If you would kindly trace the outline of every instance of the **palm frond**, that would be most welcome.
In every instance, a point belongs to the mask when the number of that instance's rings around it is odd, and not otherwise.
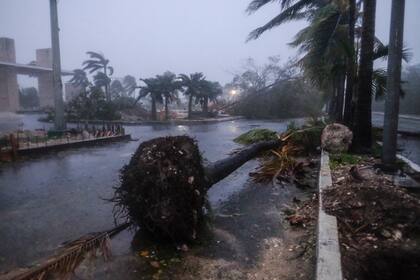
[[[114,72],[114,68],[110,66],[107,67],[109,71],[109,75],[112,76]]]
[[[281,1],[279,0],[253,0],[248,6],[246,10],[247,13],[250,14],[254,13],[262,7],[269,3],[271,3],[277,1]]]
[[[105,58],[103,54],[97,52],[89,51],[87,52],[86,52],[91,58],[95,58],[99,61],[101,62],[105,62]]]
[[[40,280],[44,280],[49,279],[53,276],[59,279],[64,279],[73,273],[76,268],[84,259],[87,254],[99,250],[102,254],[105,260],[109,260],[111,256],[110,247],[110,238],[130,226],[130,223],[125,223],[107,231],[88,234],[76,240],[64,244],[64,249],[56,255],[46,260],[39,265],[35,266],[17,274],[13,279],[18,280],[31,280],[35,279]]]
[[[289,21],[294,20],[298,20],[306,17],[307,13],[303,9],[308,8],[315,4],[318,1],[310,0],[300,0],[293,4],[285,6],[281,13],[275,17],[266,24],[252,31],[249,35],[247,41],[254,40],[258,38],[265,32],[271,29]]]
[[[376,100],[380,100],[384,99],[387,93],[387,80],[388,74],[386,70],[384,69],[376,69],[373,71],[372,80],[372,93],[375,99]],[[404,82],[403,80],[400,85],[400,96],[402,99],[405,95],[405,92],[402,86]]]

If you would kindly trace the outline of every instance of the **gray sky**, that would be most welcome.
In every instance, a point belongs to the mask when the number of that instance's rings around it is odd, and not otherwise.
[[[244,12],[250,0],[105,0],[59,0],[59,13],[62,67],[69,70],[79,68],[83,60],[87,58],[85,52],[90,50],[103,52],[114,67],[116,78],[128,74],[144,78],[169,70],[178,73],[204,72],[209,79],[227,82],[232,78],[232,72],[239,68],[247,57],[253,57],[259,62],[264,62],[266,57],[279,54],[284,62],[296,52],[286,44],[292,40],[294,34],[304,26],[304,22],[285,24],[265,34],[258,40],[245,43],[246,36],[254,28],[265,23],[278,12],[278,6],[274,4],[265,8],[254,15],[249,16]],[[35,59],[35,49],[50,47],[49,16],[49,0],[0,0],[0,37],[10,37],[15,39],[17,62],[26,63]],[[420,63],[420,22],[417,17],[420,11],[420,0],[407,0],[405,43],[415,53],[411,63]],[[388,35],[391,0],[378,0],[377,35],[383,42],[388,42]]]

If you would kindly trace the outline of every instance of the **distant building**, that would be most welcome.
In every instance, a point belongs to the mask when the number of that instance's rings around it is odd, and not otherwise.
[[[19,74],[34,76],[38,78],[38,90],[40,102],[40,107],[54,107],[54,95],[52,79],[52,52],[50,48],[36,50],[36,61],[28,64],[22,64],[16,63],[15,43],[13,39],[9,38],[0,38],[0,112],[15,112],[20,108],[19,104],[17,76]],[[71,75],[73,72],[61,70],[62,75]]]

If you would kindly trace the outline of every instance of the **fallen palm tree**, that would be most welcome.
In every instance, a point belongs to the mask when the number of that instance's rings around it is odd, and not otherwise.
[[[264,151],[272,149],[281,145],[281,141],[275,140],[256,143],[224,159],[205,166],[196,142],[188,136],[158,138],[142,143],[126,166],[121,170],[121,184],[116,190],[113,200],[118,207],[117,215],[151,233],[156,237],[168,238],[174,241],[194,241],[197,237],[198,231],[203,220],[205,209],[207,192],[210,187],[224,178],[246,162]]]
[[[38,266],[22,271],[17,271],[15,275],[8,279],[20,280],[39,279],[43,280],[55,275],[59,280],[71,274],[89,253],[100,251],[106,260],[109,256],[109,238],[129,226],[135,226],[152,233],[155,237],[168,238],[173,241],[191,241],[195,240],[204,217],[207,191],[215,184],[226,177],[249,160],[267,151],[275,151],[287,146],[292,136],[300,134],[306,130],[300,130],[284,134],[276,140],[268,140],[254,139],[249,146],[224,159],[205,165],[197,145],[193,138],[184,136],[157,138],[144,142],[140,145],[128,164],[121,171],[121,185],[116,188],[114,197],[112,201],[116,203],[116,215],[126,219],[126,223],[109,231],[90,234],[71,242],[66,243],[61,252],[43,262]],[[261,137],[257,134],[247,134],[252,137]],[[273,134],[267,133],[271,138]]]

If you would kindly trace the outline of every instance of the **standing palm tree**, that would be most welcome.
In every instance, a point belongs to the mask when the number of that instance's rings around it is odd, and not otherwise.
[[[192,115],[192,104],[193,98],[197,96],[199,94],[201,85],[202,85],[202,82],[205,78],[203,73],[195,73],[188,75],[183,74],[179,75],[179,76],[182,81],[182,84],[185,88],[184,95],[188,96],[188,118],[191,119]]]
[[[383,139],[384,146],[383,147],[382,161],[385,166],[394,167],[396,160],[397,138],[399,107],[400,89],[401,77],[401,64],[403,56],[403,42],[404,22],[405,0],[393,0],[392,5],[389,47],[388,69],[387,88],[387,94],[385,108],[384,128]]]
[[[205,80],[203,80],[202,83],[200,91],[197,97],[196,96],[197,101],[201,103],[202,107],[203,114],[207,116],[208,114],[208,105],[209,101],[216,102],[219,95],[223,94],[223,89],[221,85],[217,82],[213,82]]]
[[[181,80],[177,78],[177,76],[173,73],[169,71],[168,71],[161,75],[157,75],[156,78],[160,91],[163,96],[164,100],[165,114],[165,119],[168,120],[169,118],[169,108],[168,106],[173,100],[177,95],[178,91],[182,89],[182,84]]]
[[[138,97],[137,98],[135,103],[136,103],[142,98],[148,96],[150,96],[151,100],[151,119],[153,120],[157,120],[157,116],[156,103],[162,103],[163,101],[161,90],[158,82],[156,78],[149,78],[147,79],[141,79],[141,81],[146,85],[138,87],[140,88],[140,92]]]
[[[356,60],[357,60],[356,56],[355,43],[355,36],[356,14],[356,0],[348,0],[349,4],[348,13],[348,40],[350,48],[350,53],[347,59],[346,87],[345,92],[344,110],[343,121],[347,126],[351,126],[352,119],[353,97],[355,78]]]
[[[363,20],[361,40],[360,61],[358,74],[358,82],[357,99],[354,123],[354,139],[353,144],[356,151],[361,152],[366,152],[370,151],[372,143],[372,107],[372,83],[373,69],[374,53],[375,31],[376,0],[367,0],[363,2]]]
[[[90,73],[97,72],[97,76],[99,80],[97,84],[100,84],[100,86],[105,88],[106,101],[111,101],[111,95],[109,89],[110,84],[111,80],[108,76],[112,76],[113,72],[114,72],[113,67],[109,66],[109,60],[105,58],[102,54],[90,51],[86,53],[90,56],[90,59],[83,62],[83,70],[88,70]]]
[[[346,74],[346,62],[351,52],[351,47],[355,45],[351,40],[347,40],[349,29],[354,29],[355,22],[350,22],[348,14],[349,6],[346,1],[336,0],[279,0],[282,12],[265,25],[256,29],[249,35],[248,40],[255,39],[265,32],[275,27],[292,20],[298,20],[305,18],[309,21],[309,25],[298,33],[294,41],[291,45],[299,48],[300,53],[305,55],[298,61],[308,78],[331,96],[328,109],[331,118],[341,121],[343,116]],[[272,0],[253,0],[248,7],[248,13],[254,12],[267,4],[276,1]]]
[[[126,75],[123,79],[123,86],[125,91],[129,97],[133,97],[134,93],[137,88],[139,88],[137,84],[136,80],[133,76],[129,75]]]
[[[110,85],[110,89],[111,95],[114,99],[124,95],[125,93],[125,89],[123,85],[120,80],[115,79],[115,80],[112,81]]]
[[[90,85],[90,82],[85,71],[81,69],[76,69],[73,71],[73,75],[72,77],[69,81],[74,87],[81,88],[82,90],[82,92],[86,92],[86,88]]]

